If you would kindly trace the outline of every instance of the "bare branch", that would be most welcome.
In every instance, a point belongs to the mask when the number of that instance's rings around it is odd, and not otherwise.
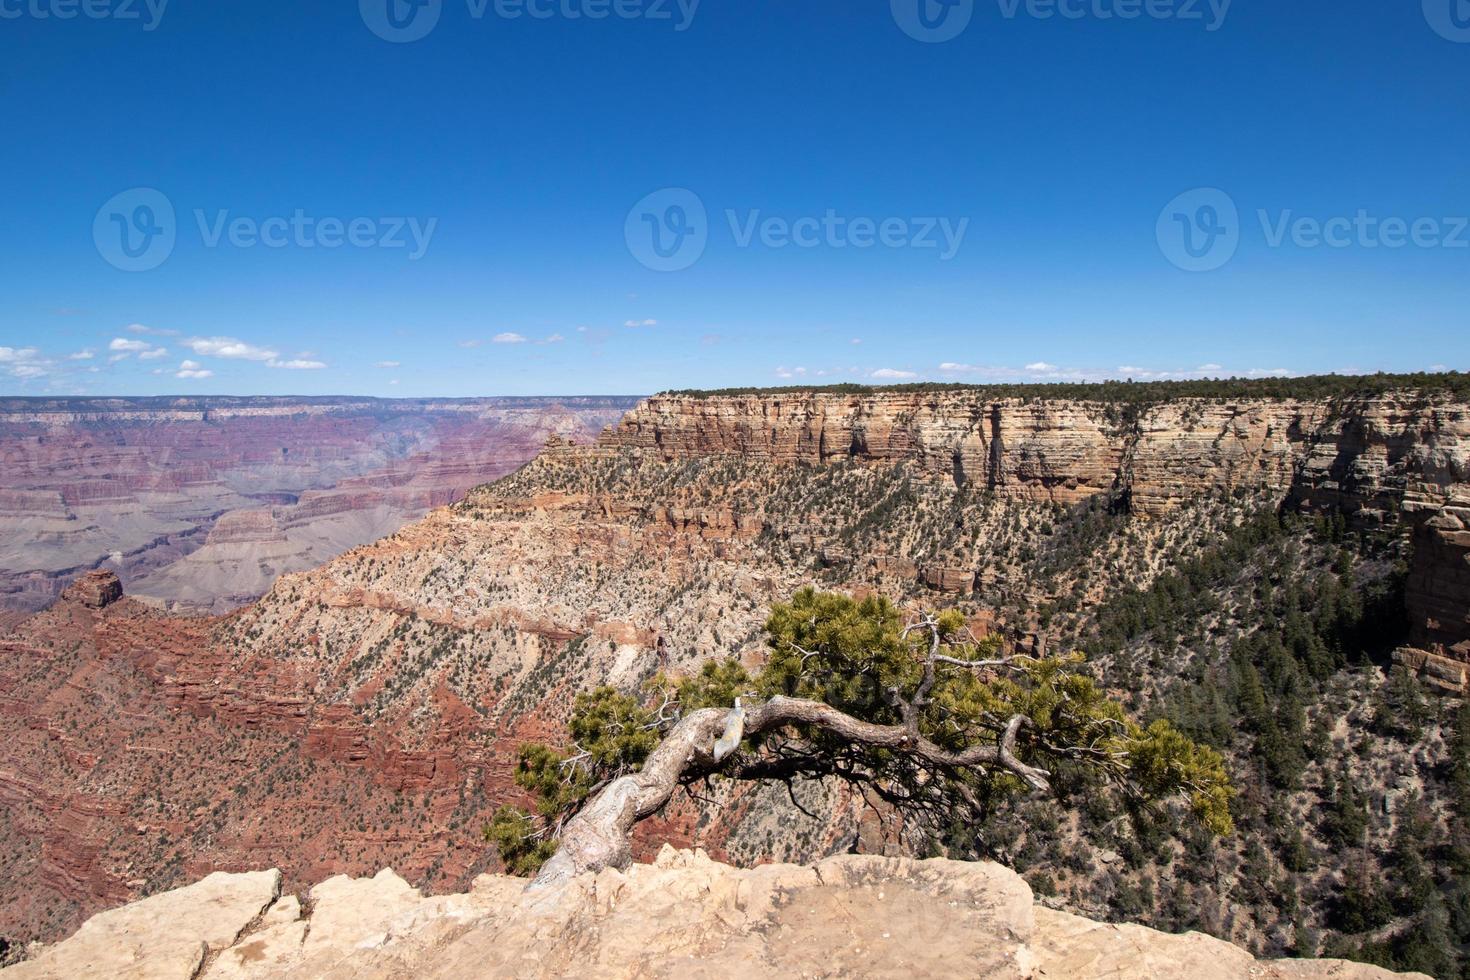
[[[692,773],[709,773],[721,767],[711,747],[741,721],[744,737],[773,732],[791,725],[803,725],[832,734],[859,748],[885,748],[920,762],[946,769],[1001,769],[1015,774],[1036,790],[1049,791],[1048,772],[1025,764],[1015,754],[1017,735],[1026,720],[1021,714],[1011,718],[998,742],[951,752],[904,726],[891,726],[864,722],[822,702],[778,696],[761,705],[729,711],[709,708],[693,712],[680,721],[647,759],[642,770],[613,780],[565,825],[560,849],[543,867],[532,887],[543,888],[584,872],[625,866],[632,860],[628,836],[636,822],[658,811]],[[926,802],[912,795],[900,796],[892,788],[870,785],[872,791],[901,803]]]
[[[1019,655],[989,660],[970,660],[942,655],[936,655],[933,659],[938,663],[969,668],[989,668],[1024,669],[1021,661],[1034,662],[1034,658],[1024,655]]]

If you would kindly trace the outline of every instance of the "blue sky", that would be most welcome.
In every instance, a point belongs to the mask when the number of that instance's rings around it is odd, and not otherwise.
[[[651,392],[662,388],[866,380],[1137,377],[1470,368],[1470,0],[951,0],[598,0],[391,0],[339,0],[294,4],[213,0],[0,0],[0,83],[5,239],[0,252],[0,394],[345,393],[405,396]]]

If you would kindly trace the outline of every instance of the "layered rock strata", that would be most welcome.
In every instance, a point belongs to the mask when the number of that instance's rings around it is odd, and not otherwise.
[[[100,566],[119,574],[132,592],[187,611],[222,613],[260,596],[281,573],[313,567],[348,549],[390,533],[430,509],[459,499],[471,487],[506,474],[534,456],[549,435],[588,441],[635,403],[627,398],[413,400],[248,398],[180,398],[176,399],[0,399],[0,610],[35,611],[47,605],[77,576]]]

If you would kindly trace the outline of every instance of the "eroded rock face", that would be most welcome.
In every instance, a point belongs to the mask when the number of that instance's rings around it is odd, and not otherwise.
[[[1405,491],[1442,500],[1451,486],[1470,480],[1470,406],[1411,392],[1351,400],[1182,399],[1137,406],[1075,400],[987,399],[981,391],[899,392],[852,394],[820,392],[719,396],[660,395],[646,400],[598,443],[606,448],[638,448],[672,458],[731,453],[753,460],[818,463],[855,459],[877,462],[911,461],[933,474],[1027,500],[1070,503],[1104,492],[1128,493],[1136,512],[1154,516],[1206,491],[1265,488],[1292,495],[1305,506],[1331,506],[1377,520],[1391,519]]]
[[[117,575],[109,571],[95,571],[84,575],[65,590],[63,598],[91,609],[102,609],[123,598],[123,587]]]
[[[850,977],[967,977],[1050,980],[1114,977],[1207,980],[1314,978],[1377,980],[1395,976],[1379,968],[1340,961],[1258,961],[1236,946],[1195,933],[1177,936],[1131,925],[1108,925],[1036,906],[1023,879],[997,864],[843,855],[810,866],[770,865],[740,871],[666,846],[653,863],[576,879],[559,890],[527,893],[524,880],[482,875],[469,893],[425,898],[388,869],[369,879],[334,878],[311,889],[306,907],[291,894],[275,902],[278,873],[223,875],[97,916],[72,937],[3,974],[21,980],[65,980],[82,975],[190,980],[265,978],[641,977],[716,978],[759,976]]]
[[[1416,529],[1414,541],[1414,560],[1406,586],[1414,642],[1427,648],[1440,647],[1460,662],[1470,662],[1470,494],[1459,496]]]
[[[827,464],[841,459],[911,463],[930,475],[1021,501],[1069,504],[1108,492],[1140,516],[1157,518],[1206,493],[1263,492],[1287,505],[1311,512],[1344,514],[1358,528],[1396,527],[1407,519],[1413,529],[1416,555],[1407,590],[1416,643],[1454,662],[1470,662],[1470,405],[1416,392],[1334,400],[1184,399],[1134,406],[1085,401],[1013,399],[987,401],[974,391],[843,394],[818,392],[724,396],[658,396],[647,400],[598,442],[606,452],[630,447],[672,459],[725,454],[784,463]],[[941,591],[966,591],[971,583],[964,569],[922,567],[922,580]]]

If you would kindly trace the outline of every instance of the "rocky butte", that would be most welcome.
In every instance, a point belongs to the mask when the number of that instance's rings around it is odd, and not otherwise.
[[[1289,573],[1315,588],[1326,579],[1393,607],[1404,622],[1399,659],[1448,692],[1462,690],[1467,653],[1465,515],[1470,483],[1470,404],[1456,377],[1393,383],[1232,383],[1199,397],[1140,385],[1140,392],[932,388],[663,395],[646,400],[589,445],[557,438],[525,467],[313,570],[283,574],[260,600],[220,618],[174,618],[132,597],[95,602],[114,590],[97,578],[0,637],[0,836],[11,857],[0,870],[0,935],[18,942],[61,939],[95,912],[223,872],[280,868],[286,890],[390,867],[429,892],[462,892],[497,866],[479,831],[496,804],[522,798],[511,778],[521,739],[557,739],[574,693],[602,683],[634,691],[649,676],[729,655],[759,662],[768,607],[803,585],[886,592],[908,608],[956,606],[1016,651],[1062,643],[1092,649],[1101,675],[1145,710],[1186,679],[1201,691],[1223,690],[1241,641],[1260,633],[1259,581]],[[1289,880],[1305,893],[1340,896],[1346,877],[1321,814],[1343,778],[1384,787],[1365,810],[1364,862],[1388,852],[1411,787],[1439,793],[1451,736],[1436,725],[1396,742],[1373,734],[1383,672],[1344,667],[1302,717],[1324,746],[1290,793],[1251,789],[1249,805],[1307,831],[1303,871],[1288,870],[1265,829],[1265,872],[1244,839],[1208,851],[1209,873],[1183,874],[1184,844],[1158,845],[1152,859],[1122,830],[1068,824],[1004,845],[1011,860],[1023,855],[1061,904],[1096,917],[1153,915],[1279,955],[1332,928],[1335,897],[1290,913],[1242,910],[1251,881]],[[638,855],[648,860],[665,839],[736,865],[775,859],[805,865],[843,849],[903,855],[906,845],[840,786],[805,787],[798,812],[781,789],[718,789],[709,804],[682,803],[648,826]],[[1210,566],[1210,605],[1175,632],[1157,636],[1142,616],[1120,621],[1115,599],[1162,587],[1249,530],[1262,513],[1290,518],[1291,547],[1239,552]],[[258,514],[214,524],[216,546],[279,534]],[[210,944],[210,969],[224,969],[234,937]],[[1270,552],[1291,566],[1262,577],[1254,563]],[[1453,819],[1447,801],[1433,798],[1435,827]]]

